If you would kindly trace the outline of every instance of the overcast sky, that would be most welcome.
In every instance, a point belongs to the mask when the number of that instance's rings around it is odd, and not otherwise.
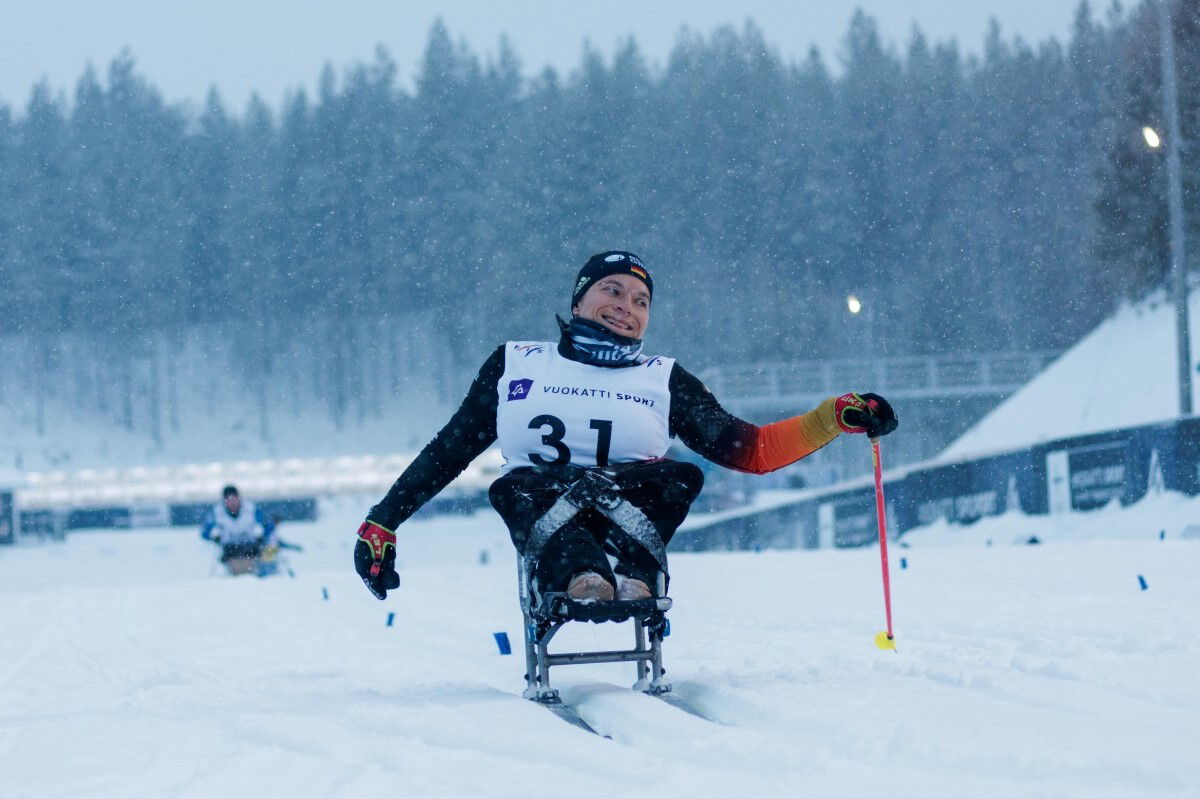
[[[1052,35],[1065,40],[1078,0],[813,0],[491,0],[181,0],[0,0],[0,102],[23,109],[33,84],[42,78],[69,94],[89,60],[102,72],[122,47],[129,47],[141,72],[171,100],[201,101],[210,86],[216,85],[231,108],[241,110],[253,90],[275,107],[290,88],[313,87],[325,61],[339,67],[372,58],[377,43],[386,46],[406,78],[416,70],[431,24],[441,15],[455,39],[465,39],[479,56],[495,54],[500,33],[507,33],[529,74],[548,64],[566,73],[577,65],[585,38],[607,55],[625,36],[634,35],[650,62],[662,64],[683,24],[706,34],[721,24],[741,24],[748,16],[760,25],[768,42],[790,60],[800,59],[814,42],[833,66],[854,7],[861,7],[877,19],[886,38],[903,44],[908,38],[914,21],[933,39],[957,38],[965,51],[977,52],[990,16],[998,18],[1004,31],[1036,42]]]

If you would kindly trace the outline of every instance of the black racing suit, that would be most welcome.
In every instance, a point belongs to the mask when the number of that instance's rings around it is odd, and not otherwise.
[[[504,345],[487,358],[457,411],[368,514],[366,519],[393,531],[462,472],[470,462],[496,441],[497,386],[504,369]],[[538,584],[547,589],[563,589],[574,573],[591,570],[613,579],[605,550],[617,558],[616,573],[640,579],[653,589],[657,563],[642,546],[613,532],[613,525],[594,510],[585,510],[563,527],[542,549],[537,570]],[[757,428],[727,413],[707,388],[695,377],[675,363],[669,377],[669,432],[706,459],[735,470],[742,468],[744,452],[752,447]],[[683,519],[703,484],[703,473],[693,464],[662,459],[610,467],[623,496],[645,513],[666,545]],[[540,468],[526,467],[513,469],[492,484],[488,497],[507,525],[516,548],[522,555],[532,526],[566,489],[562,477]],[[559,355],[575,360],[575,352],[565,338],[558,344]]]

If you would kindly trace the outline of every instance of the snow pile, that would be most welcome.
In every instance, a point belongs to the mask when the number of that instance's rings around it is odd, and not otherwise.
[[[1168,496],[1124,511],[1131,539],[1075,542],[1066,526],[1093,521],[1115,532],[1117,512],[1033,519],[1045,546],[935,546],[932,531],[891,552],[898,653],[879,652],[871,641],[883,623],[878,556],[875,549],[676,555],[672,558],[673,634],[665,644],[665,664],[679,696],[714,721],[701,720],[629,690],[634,676],[631,664],[559,668],[555,674],[567,700],[610,741],[579,731],[521,698],[523,662],[496,654],[493,631],[521,640],[511,545],[495,514],[410,522],[400,530],[402,587],[383,604],[368,596],[349,566],[352,533],[365,507],[348,502],[327,506],[321,523],[288,525],[280,533],[307,548],[291,558],[297,577],[262,580],[209,577],[213,555],[189,530],[72,534],[65,545],[0,550],[0,797],[470,796],[527,798],[547,791],[596,795],[797,797],[930,796],[1182,797],[1200,795],[1200,696],[1194,685],[1200,646],[1192,628],[1200,587],[1194,575],[1200,542],[1177,537],[1178,514],[1195,511],[1195,503]],[[629,644],[629,626],[570,625],[556,647],[612,648]],[[1167,514],[1169,537],[1159,542],[1154,514]],[[1132,521],[1144,512],[1145,534]]]
[[[942,452],[938,460],[955,461],[997,451],[1017,449],[1045,441],[1147,424],[1178,418],[1178,380],[1175,339],[1175,308],[1160,292],[1135,306],[1126,305]],[[1194,383],[1200,389],[1195,369],[1200,350],[1200,291],[1191,290],[1189,306]]]

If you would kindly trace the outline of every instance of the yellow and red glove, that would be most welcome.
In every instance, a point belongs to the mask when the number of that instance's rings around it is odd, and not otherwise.
[[[889,403],[882,396],[872,393],[859,394],[852,392],[835,398],[834,409],[836,423],[841,430],[848,433],[866,433],[871,439],[892,433],[898,426],[898,420]]]
[[[354,564],[357,572],[367,587],[376,598],[384,601],[388,590],[398,588],[400,581],[399,576],[395,569],[396,545],[396,537],[394,533],[371,521],[364,521],[357,532],[358,537],[354,551]]]

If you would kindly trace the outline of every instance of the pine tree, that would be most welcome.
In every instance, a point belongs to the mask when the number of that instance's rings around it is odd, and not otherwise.
[[[841,114],[836,123],[843,134],[839,145],[844,176],[843,206],[849,234],[839,265],[839,272],[847,281],[843,294],[854,292],[864,297],[866,322],[865,347],[878,353],[890,350],[893,342],[882,334],[882,324],[897,313],[889,300],[888,287],[894,285],[900,263],[895,238],[900,221],[898,209],[908,176],[896,174],[896,156],[899,146],[897,131],[899,100],[895,76],[903,73],[896,54],[884,48],[874,21],[858,10],[853,17],[845,41],[845,78],[839,83]]]
[[[230,278],[234,265],[236,245],[233,239],[233,149],[236,145],[236,122],[228,117],[218,91],[214,88],[209,91],[197,131],[190,139],[185,166],[187,182],[187,225],[184,237],[185,279],[184,285],[188,301],[184,311],[187,319],[202,322],[214,322],[233,317],[241,288]]]
[[[78,282],[92,278],[77,271],[77,262],[71,255],[76,233],[71,227],[68,201],[72,176],[67,157],[69,150],[62,99],[53,95],[47,83],[43,81],[34,86],[23,118],[17,126],[16,159],[19,171],[16,181],[16,209],[14,215],[18,232],[14,238],[18,252],[12,269],[13,281],[10,289],[13,295],[21,298],[17,319],[17,328],[34,334],[59,330],[70,325],[88,321],[87,295],[70,290]]]
[[[19,249],[18,239],[19,219],[17,213],[19,187],[17,157],[18,129],[11,111],[6,104],[0,103],[0,285],[10,287],[7,291],[0,293],[0,335],[14,331],[23,312],[21,305],[24,298],[14,290],[18,285],[17,265]]]
[[[1144,5],[1133,14],[1124,48],[1128,54],[1117,120],[1104,171],[1101,192],[1095,204],[1099,228],[1095,252],[1108,266],[1106,274],[1113,290],[1133,298],[1166,279],[1169,266],[1167,191],[1164,150],[1151,150],[1142,138],[1141,129],[1147,125],[1164,135],[1159,34],[1154,5]],[[1184,191],[1185,230],[1188,241],[1196,241],[1200,233],[1200,0],[1182,0],[1174,4],[1173,22]]]

